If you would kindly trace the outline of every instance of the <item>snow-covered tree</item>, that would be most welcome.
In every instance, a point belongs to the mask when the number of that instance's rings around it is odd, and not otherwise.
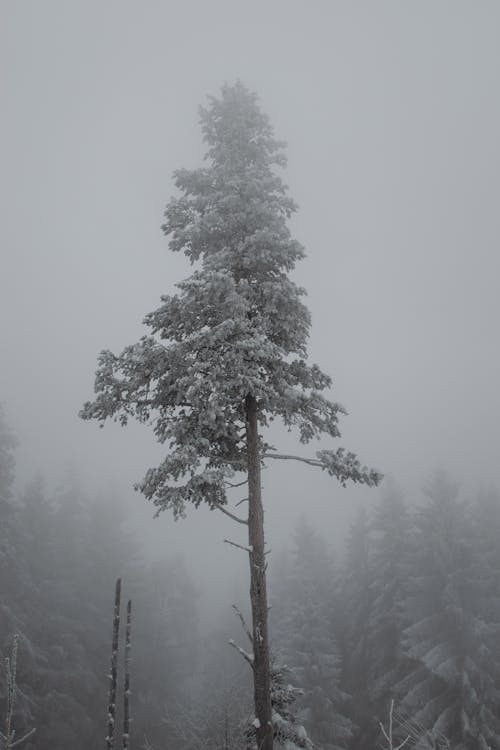
[[[277,745],[285,750],[313,750],[314,746],[301,722],[297,719],[294,708],[294,704],[298,696],[302,693],[301,689],[295,687],[289,681],[289,669],[274,662],[271,666],[271,696],[274,736]]]
[[[259,743],[263,750],[272,748],[270,685],[264,538],[260,472],[264,459],[281,457],[261,435],[271,419],[280,418],[288,428],[295,427],[303,444],[324,433],[339,438],[338,418],[345,410],[321,394],[332,382],[317,366],[306,364],[306,345],[311,319],[302,299],[305,292],[288,277],[305,250],[291,237],[287,222],[296,208],[275,168],[285,165],[283,145],[275,139],[268,118],[260,111],[255,95],[238,83],[224,86],[219,98],[211,98],[208,107],[201,110],[201,127],[207,148],[207,166],[193,170],[177,170],[174,181],[181,195],[172,199],[166,208],[164,229],[173,251],[182,251],[197,268],[189,278],[177,284],[178,294],[163,297],[161,306],[144,319],[151,332],[119,354],[102,351],[95,383],[96,399],[84,405],[81,416],[102,421],[113,417],[125,425],[130,417],[152,424],[158,441],[167,445],[167,455],[158,467],[150,469],[138,487],[160,510],[171,509],[176,517],[184,515],[187,502],[226,510],[228,484],[234,484],[237,472],[245,472],[248,488],[248,548],[250,561],[255,700]],[[375,485],[380,474],[361,465],[354,454],[340,450],[321,450],[307,462],[322,468],[345,484],[347,480]]]

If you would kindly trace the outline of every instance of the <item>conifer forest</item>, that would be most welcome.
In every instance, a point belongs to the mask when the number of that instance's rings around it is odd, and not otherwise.
[[[0,353],[0,750],[500,750],[500,627],[499,350],[500,50],[500,6],[466,0],[406,4],[392,0],[241,1],[97,0],[27,2],[2,5],[0,60],[5,116],[2,123]]]

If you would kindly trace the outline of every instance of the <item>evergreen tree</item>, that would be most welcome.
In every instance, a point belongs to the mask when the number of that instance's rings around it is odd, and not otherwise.
[[[475,671],[469,670],[470,688],[475,697],[475,708],[470,723],[470,733],[474,738],[474,747],[483,750],[488,747],[496,748],[500,746],[500,591],[498,583],[500,567],[500,495],[496,489],[492,487],[480,492],[472,509],[471,528],[473,555],[472,583],[476,594],[475,628],[476,646]]]
[[[458,498],[458,487],[442,472],[436,472],[426,487],[429,502],[417,513],[415,554],[408,601],[408,613],[411,623],[404,632],[405,652],[417,664],[407,681],[411,686],[402,703],[405,713],[436,735],[444,735],[455,748],[477,748],[471,729],[477,709],[477,696],[473,687],[480,645],[477,636],[477,594],[472,579],[472,553],[468,531],[467,507]]]
[[[381,498],[373,512],[371,521],[372,539],[372,550],[370,559],[371,577],[370,592],[371,606],[367,624],[368,628],[367,643],[369,657],[367,677],[370,689],[370,698],[376,715],[380,718],[387,716],[393,698],[399,705],[399,695],[397,686],[413,667],[403,652],[401,640],[402,632],[407,624],[405,608],[410,570],[410,551],[412,540],[411,520],[400,489],[392,482],[386,481],[383,486]]]
[[[95,718],[91,710],[93,696],[99,693],[100,675],[96,673],[92,648],[87,648],[90,640],[94,646],[96,638],[96,624],[91,615],[91,603],[95,582],[86,578],[84,565],[87,537],[87,522],[86,501],[79,481],[73,471],[67,471],[55,495],[48,500],[42,479],[38,478],[29,484],[22,498],[24,543],[26,547],[26,556],[33,571],[33,587],[27,599],[30,615],[29,631],[40,657],[32,678],[36,702],[34,722],[37,727],[35,745],[60,750],[69,746],[78,750],[95,742]]]
[[[305,362],[310,316],[301,298],[305,292],[287,277],[305,251],[290,235],[286,222],[296,208],[275,168],[285,164],[282,144],[275,140],[267,117],[260,111],[255,98],[241,83],[223,87],[220,98],[211,98],[208,108],[201,110],[201,126],[208,149],[208,165],[201,169],[176,171],[174,180],[181,195],[167,205],[164,232],[170,236],[170,248],[201,264],[188,279],[178,284],[179,294],[163,297],[161,306],[144,320],[152,332],[117,356],[108,351],[101,352],[95,385],[96,400],[83,406],[83,418],[115,418],[125,425],[131,416],[153,424],[157,439],[170,449],[160,466],[149,470],[139,488],[160,510],[171,509],[176,517],[183,516],[187,502],[226,510],[228,484],[239,470],[246,473],[248,487],[248,545],[250,564],[253,645],[254,699],[259,726],[258,741],[263,750],[272,748],[269,653],[267,621],[266,567],[260,473],[264,458],[279,458],[260,434],[271,419],[280,418],[288,428],[296,427],[304,444],[323,433],[339,438],[338,417],[344,410],[320,393],[330,386],[330,378]],[[321,450],[311,462],[344,482],[351,480],[373,485],[379,481],[378,473],[361,466],[354,454]]]
[[[10,651],[10,646],[13,634],[21,631],[22,623],[19,619],[18,607],[20,596],[20,587],[27,572],[23,568],[23,561],[17,554],[20,530],[19,525],[18,510],[13,498],[13,485],[15,477],[15,457],[14,450],[17,444],[17,440],[8,425],[3,410],[0,405],[0,579],[2,583],[2,588],[0,606],[0,620],[1,646],[5,651],[6,656]]]
[[[281,656],[285,664],[291,668],[302,694],[297,700],[298,718],[303,721],[313,742],[326,750],[344,746],[351,738],[353,726],[343,710],[349,697],[340,690],[341,661],[332,623],[335,604],[335,573],[332,559],[323,540],[302,517],[295,531],[291,566],[289,570],[284,595],[278,590],[276,597],[285,600],[284,608],[286,612],[277,624],[277,633]]]
[[[15,449],[18,441],[7,423],[4,412],[0,405],[0,615],[0,659],[2,663],[11,657],[12,642],[14,637],[19,645],[16,681],[17,685],[14,711],[12,719],[19,735],[30,730],[33,725],[34,698],[30,678],[37,660],[36,649],[30,638],[28,613],[26,605],[26,592],[31,590],[32,586],[29,569],[23,544],[23,531],[20,516],[20,507],[14,496],[13,487],[15,476]],[[8,704],[8,684],[0,680],[0,703]],[[29,740],[23,747],[29,748]]]
[[[241,637],[241,629],[234,616],[229,610],[224,610],[215,630],[200,633],[196,669],[191,680],[184,682],[184,691],[164,706],[164,720],[166,732],[161,746],[175,747],[184,750],[245,750],[247,746],[246,734],[251,708],[251,688],[247,666],[235,650],[228,648],[228,633],[233,634],[236,641]]]
[[[294,704],[297,698],[302,692],[289,683],[287,669],[273,663],[271,667],[271,699],[273,715],[274,736],[277,744],[287,750],[313,750],[314,746],[309,737],[304,727],[295,715]],[[254,744],[249,745],[254,750],[258,746]]]
[[[343,665],[343,685],[346,692],[352,696],[352,713],[351,718],[357,729],[351,745],[352,749],[368,747],[374,735],[374,712],[371,700],[369,683],[367,678],[370,662],[369,629],[368,625],[373,602],[371,558],[371,540],[369,518],[364,506],[360,508],[349,530],[342,575],[339,613],[336,618],[339,632]]]
[[[55,516],[55,509],[47,494],[47,489],[44,477],[38,472],[26,486],[20,497],[19,508],[19,521],[22,532],[22,553],[26,564],[28,575],[24,592],[33,603],[38,599],[37,607],[47,594],[45,589],[54,576],[56,561],[56,535],[54,530]],[[17,554],[22,554],[20,549]]]
[[[50,652],[56,631],[53,626],[58,616],[58,603],[55,596],[55,573],[57,569],[57,560],[55,552],[56,538],[54,531],[54,509],[47,496],[46,484],[42,475],[38,473],[27,485],[21,495],[18,508],[19,533],[17,538],[16,555],[23,560],[26,572],[22,585],[22,618],[24,625],[24,635],[29,641],[29,648],[23,642],[20,657],[20,663],[25,665],[25,678],[24,693],[30,696],[32,722],[37,728],[37,734],[29,743],[29,747],[45,743],[45,728],[52,719],[52,715],[41,712],[41,706],[47,694],[49,682],[47,675],[51,675]]]
[[[173,738],[169,736],[164,717],[186,703],[186,698],[197,664],[198,634],[198,592],[181,558],[170,558],[157,561],[145,568],[137,584],[137,589],[132,591],[135,612],[134,681],[134,734],[138,738],[146,734],[154,747],[168,746]]]
[[[54,750],[70,747],[76,750],[99,745],[105,724],[109,637],[109,600],[116,570],[130,576],[131,565],[125,564],[131,547],[121,526],[120,510],[105,496],[92,505],[85,496],[74,472],[68,472],[60,485],[54,500],[48,498],[43,480],[37,476],[23,492],[19,506],[20,535],[16,555],[24,560],[29,576],[25,578],[21,591],[23,603],[22,615],[31,648],[22,645],[20,666],[24,664],[22,688],[31,701],[31,723],[38,728],[32,741],[34,748],[49,747]]]

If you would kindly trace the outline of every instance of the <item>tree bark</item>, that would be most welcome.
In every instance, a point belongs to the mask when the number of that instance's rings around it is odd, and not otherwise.
[[[121,593],[121,580],[119,577],[116,582],[112,635],[112,643],[110,673],[110,682],[108,698],[108,731],[106,739],[106,750],[113,750],[114,746],[115,730],[116,706],[117,680],[117,660],[119,640],[120,613]]]
[[[125,633],[125,668],[124,691],[124,703],[123,726],[123,750],[128,750],[130,743],[130,668],[131,634],[132,612],[132,603],[130,599],[127,604],[126,628]]]
[[[268,613],[266,583],[266,568],[264,542],[263,508],[261,494],[261,461],[259,443],[256,399],[249,394],[246,399],[246,423],[248,474],[248,509],[250,576],[250,593],[252,616],[254,697],[255,715],[259,725],[256,730],[258,750],[273,750],[273,736],[268,631]]]

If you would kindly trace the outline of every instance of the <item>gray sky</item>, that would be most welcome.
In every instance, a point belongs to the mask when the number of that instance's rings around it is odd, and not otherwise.
[[[55,478],[66,458],[74,460],[93,487],[114,483],[129,497],[149,534],[151,509],[128,489],[161,455],[148,430],[137,425],[126,430],[81,422],[75,417],[83,401],[91,397],[97,353],[103,348],[120,349],[143,334],[142,319],[189,269],[183,259],[170,253],[160,230],[163,209],[172,193],[173,169],[199,166],[203,152],[198,124],[197,106],[237,76],[258,93],[279,137],[288,141],[289,168],[284,176],[301,208],[293,223],[293,233],[306,247],[309,257],[297,268],[296,279],[307,288],[313,317],[310,356],[335,378],[332,396],[348,407],[342,441],[368,463],[395,477],[412,498],[437,463],[454,474],[467,490],[496,478],[500,408],[499,297],[500,177],[500,5],[492,0],[388,1],[237,1],[27,0],[1,3],[0,48],[1,90],[1,155],[0,397],[21,441],[17,460],[22,478],[38,469]],[[272,467],[264,481],[270,542],[293,523],[300,508],[315,514],[327,536],[343,538],[351,506],[375,498],[368,490],[343,490],[314,470],[288,464]],[[152,529],[158,544],[196,544],[204,566],[219,539],[233,532],[228,521],[193,512],[181,528],[164,515]],[[277,447],[293,448],[289,435]],[[230,566],[236,552],[228,551],[224,559]],[[208,528],[207,550],[200,540]]]

